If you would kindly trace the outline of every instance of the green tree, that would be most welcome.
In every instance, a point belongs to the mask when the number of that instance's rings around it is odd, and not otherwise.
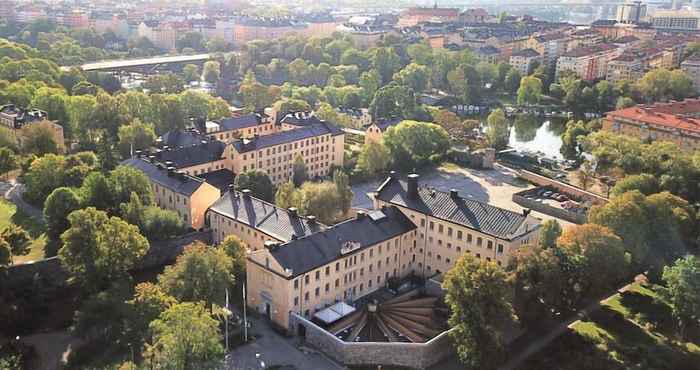
[[[52,257],[56,255],[62,243],[61,238],[61,234],[71,226],[67,216],[74,211],[81,208],[81,200],[79,196],[73,189],[65,187],[61,187],[52,191],[45,201],[43,212],[46,221],[47,233],[47,244],[45,248],[45,257]]]
[[[301,194],[296,188],[292,181],[288,181],[288,182],[281,184],[278,188],[275,195],[275,204],[279,207],[285,209],[292,207],[300,208],[301,204]]]
[[[18,165],[16,157],[13,151],[8,148],[4,147],[0,147],[0,175],[4,175],[8,172],[18,168]]]
[[[448,134],[443,128],[435,124],[431,123],[412,121],[403,121],[398,125],[390,127],[383,139],[394,165],[405,169],[409,169],[421,167],[431,162],[436,162],[443,158],[450,146]]]
[[[219,81],[221,74],[221,70],[220,63],[216,61],[206,61],[203,67],[202,76],[204,81],[211,83],[216,83]]]
[[[15,225],[10,225],[3,230],[0,234],[0,239],[5,242],[9,251],[9,260],[10,264],[13,264],[13,257],[29,254],[29,248],[30,236],[22,227]]]
[[[359,84],[362,90],[362,94],[365,104],[369,104],[372,100],[375,94],[381,85],[381,77],[376,70],[370,70],[361,74]]]
[[[50,153],[58,153],[63,144],[56,141],[53,129],[46,124],[42,123],[38,123],[22,128],[22,151],[25,153],[35,154],[41,156]]]
[[[238,277],[237,282],[241,282],[245,281],[246,271],[246,263],[248,246],[241,239],[234,235],[228,235],[218,246],[231,258],[232,266],[232,272],[234,277]]]
[[[681,337],[685,337],[687,327],[696,325],[700,317],[700,262],[694,255],[689,255],[684,258],[680,258],[671,266],[665,266],[663,270],[662,279],[666,286],[661,290],[663,297],[668,300],[672,308],[672,312],[677,321]]]
[[[621,195],[629,191],[636,190],[645,195],[651,195],[660,191],[660,185],[657,178],[649,174],[643,173],[636,175],[629,175],[616,183],[612,190],[612,195],[617,196]]]
[[[371,58],[373,69],[377,70],[382,79],[382,83],[386,84],[390,82],[394,73],[400,69],[401,65],[400,57],[395,52],[392,48],[386,47],[381,47],[375,49]]]
[[[535,104],[539,102],[541,94],[543,89],[542,82],[539,78],[531,76],[527,76],[520,80],[520,85],[517,92],[517,103],[520,105],[526,105]]]
[[[389,153],[386,147],[382,143],[378,143],[371,141],[364,146],[358,158],[357,167],[364,174],[371,177],[378,176],[385,172],[389,165],[390,159]]]
[[[314,182],[306,182],[300,187],[301,201],[301,212],[306,215],[313,215],[317,217],[320,222],[327,224],[333,224],[340,210],[342,209],[341,198],[336,186],[334,183],[326,181],[318,183]]]
[[[487,119],[486,139],[489,145],[497,150],[501,150],[507,147],[510,133],[509,127],[504,112],[500,109],[496,109],[490,113]]]
[[[504,82],[506,91],[514,93],[518,90],[520,86],[521,76],[518,70],[514,69],[510,69],[510,71],[506,74]]]
[[[273,86],[268,87],[257,81],[252,73],[248,73],[241,84],[239,90],[240,95],[242,96],[245,107],[250,111],[257,111],[269,106],[279,98],[279,91],[272,87]]]
[[[137,348],[150,341],[149,324],[158,318],[164,312],[171,307],[178,303],[174,297],[168,295],[156,284],[147,282],[137,284],[132,299],[126,302],[128,312],[126,329],[128,337],[133,341],[131,345]]]
[[[339,198],[340,207],[339,207],[343,214],[347,214],[350,209],[354,195],[351,188],[349,178],[347,174],[341,170],[335,170],[333,173],[333,183],[335,184],[337,193]]]
[[[173,305],[163,312],[159,317],[150,324],[150,329],[153,334],[151,343],[146,344],[144,357],[146,362],[152,364],[157,368],[177,370],[198,369],[214,369],[218,367],[224,352],[221,342],[221,335],[218,323],[205,308],[201,303],[184,302]]]
[[[421,92],[425,90],[429,87],[430,77],[430,71],[426,66],[415,63],[411,63],[401,70],[394,74],[393,79],[395,81],[402,85],[409,87],[417,92]]]
[[[65,180],[65,174],[64,170],[66,161],[65,157],[53,154],[48,154],[32,161],[28,171],[24,175],[24,180],[27,190],[24,194],[25,199],[34,204],[42,204],[47,196],[55,189],[63,185]]]
[[[201,51],[205,49],[205,41],[204,37],[200,32],[192,31],[188,31],[182,35],[177,39],[176,44],[177,49],[181,51],[184,49],[192,49],[196,51]]]
[[[212,311],[214,303],[222,307],[225,303],[226,289],[232,286],[235,281],[232,258],[222,249],[209,247],[200,242],[196,242],[187,246],[174,265],[167,266],[164,271],[158,278],[158,283],[163,291],[181,301],[192,302],[202,302]]]
[[[451,333],[460,360],[470,368],[483,368],[487,369],[496,368],[503,358],[504,348],[499,330],[502,324],[511,318],[511,307],[509,303],[509,289],[504,270],[492,262],[480,261],[468,254],[461,257],[450,271],[446,274],[443,286],[446,291],[445,300],[451,312],[448,322],[453,329]]]
[[[251,190],[253,196],[264,200],[270,202],[274,200],[274,187],[269,177],[265,172],[256,170],[251,170],[249,171],[238,175],[235,180],[235,187],[238,189],[247,189]]]
[[[116,217],[108,217],[106,213],[91,207],[85,209],[72,212],[68,217],[71,227],[62,234],[63,247],[59,250],[58,254],[61,264],[70,275],[69,282],[80,285],[84,292],[95,292],[115,282],[129,279],[128,273],[136,264],[149,248],[148,241],[139,232],[137,227],[129,224]]]
[[[542,223],[540,231],[540,238],[539,243],[540,247],[544,249],[551,248],[555,247],[557,239],[561,236],[562,232],[561,226],[557,220],[547,220]]]
[[[185,82],[189,82],[198,81],[200,78],[199,66],[192,64],[188,64],[183,67],[183,75]]]
[[[582,143],[583,138],[590,133],[584,122],[580,120],[576,122],[572,120],[567,122],[565,131],[562,135],[562,145],[560,148],[560,153],[567,159],[574,160],[580,158],[583,152]]]
[[[298,187],[302,185],[308,178],[307,170],[306,165],[303,158],[301,154],[297,154],[294,159],[293,166],[293,172],[292,181],[294,185]]]
[[[156,137],[153,125],[141,122],[141,121],[137,119],[126,125],[120,126],[118,130],[119,146],[119,150],[122,157],[129,157],[138,150],[142,150],[150,148],[155,141]]]
[[[122,165],[109,172],[110,193],[114,202],[112,206],[117,212],[120,204],[130,202],[132,192],[138,194],[141,200],[144,205],[150,205],[154,204],[154,197],[150,182],[147,176],[142,172],[135,168]]]

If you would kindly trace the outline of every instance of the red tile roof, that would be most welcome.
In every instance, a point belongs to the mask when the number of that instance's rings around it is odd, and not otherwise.
[[[679,102],[674,101],[667,103],[658,103],[651,105],[639,105],[607,113],[609,119],[616,119],[633,120],[656,126],[662,126],[671,129],[676,129],[690,131],[700,134],[700,119],[687,116],[691,114],[700,114],[700,99],[686,99]]]

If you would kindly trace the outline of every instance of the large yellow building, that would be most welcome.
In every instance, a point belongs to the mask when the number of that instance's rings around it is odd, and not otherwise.
[[[253,241],[247,264],[247,305],[264,315],[282,328],[289,329],[289,313],[294,312],[310,319],[314,313],[340,301],[353,302],[387,284],[390,279],[410,276],[429,277],[448,271],[464,253],[470,253],[478,258],[504,265],[514,250],[522,245],[536,243],[539,235],[539,219],[529,216],[527,212],[517,213],[459,196],[455,190],[447,193],[418,185],[418,175],[410,175],[407,181],[401,181],[393,174],[379,188],[375,196],[374,210],[367,213],[359,212],[356,218],[306,235],[306,228],[300,228],[298,236],[287,241],[289,234],[274,236],[267,232],[259,233]],[[211,222],[218,239],[230,232],[244,238],[251,227],[229,226],[228,222],[237,217],[246,220],[250,217],[243,215]],[[284,211],[270,208],[261,212],[272,215],[286,226],[289,216]],[[215,212],[234,214],[233,208],[241,210],[240,197],[227,212]]]
[[[204,227],[205,221],[204,215],[207,210],[221,195],[220,190],[203,179],[178,172],[172,167],[167,167],[160,163],[154,163],[145,158],[135,157],[123,161],[122,165],[133,167],[144,173],[150,180],[156,203],[159,207],[177,212],[185,223],[194,229],[200,229]]]

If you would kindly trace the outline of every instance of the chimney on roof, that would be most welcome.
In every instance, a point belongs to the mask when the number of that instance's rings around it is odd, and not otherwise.
[[[142,154],[141,150],[137,150],[134,152],[136,157],[139,158],[143,157],[142,156]]]
[[[169,166],[167,168],[167,173],[169,177],[173,177],[175,174],[175,167]]]
[[[532,209],[523,209],[522,213],[524,217],[525,216],[526,217],[530,214],[531,210]]]
[[[309,224],[315,224],[316,222],[316,216],[312,215],[309,215],[306,217]]]
[[[417,199],[418,197],[418,185],[419,175],[414,173],[408,175],[407,186],[407,195],[409,199]]]
[[[366,215],[366,213],[364,211],[360,210],[358,211],[357,211],[356,215],[356,219],[359,220],[363,219]]]
[[[287,210],[290,215],[290,216],[295,217],[299,216],[298,215],[298,211],[296,207],[289,207]]]
[[[252,191],[249,189],[243,189],[241,192],[244,198],[250,198]]]
[[[229,192],[232,193],[234,192],[235,188],[234,184],[232,183],[227,186]]]
[[[457,189],[450,189],[450,198],[454,199],[458,199],[459,198],[459,194]]]
[[[393,170],[389,172],[389,176],[391,179],[395,179],[397,178],[397,174],[396,171]]]
[[[277,241],[272,240],[268,240],[264,242],[264,247],[269,250],[274,250],[279,247],[280,243]]]

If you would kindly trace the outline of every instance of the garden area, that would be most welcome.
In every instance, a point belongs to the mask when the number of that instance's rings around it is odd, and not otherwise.
[[[599,369],[603,370],[632,369],[684,369],[689,370],[700,369],[700,334],[696,328],[687,330],[684,340],[680,336],[669,303],[658,294],[659,286],[635,283],[628,291],[618,294],[603,302],[601,309],[589,317],[574,324],[571,330],[524,364],[522,370],[549,369]]]
[[[46,228],[44,224],[33,219],[27,214],[21,210],[14,204],[4,199],[0,199],[0,232],[9,226],[14,225],[19,226],[27,232],[31,238],[29,248],[29,254],[14,256],[13,260],[14,264],[19,264],[27,262],[40,260],[44,258],[44,247],[46,244],[46,236],[45,234]]]

